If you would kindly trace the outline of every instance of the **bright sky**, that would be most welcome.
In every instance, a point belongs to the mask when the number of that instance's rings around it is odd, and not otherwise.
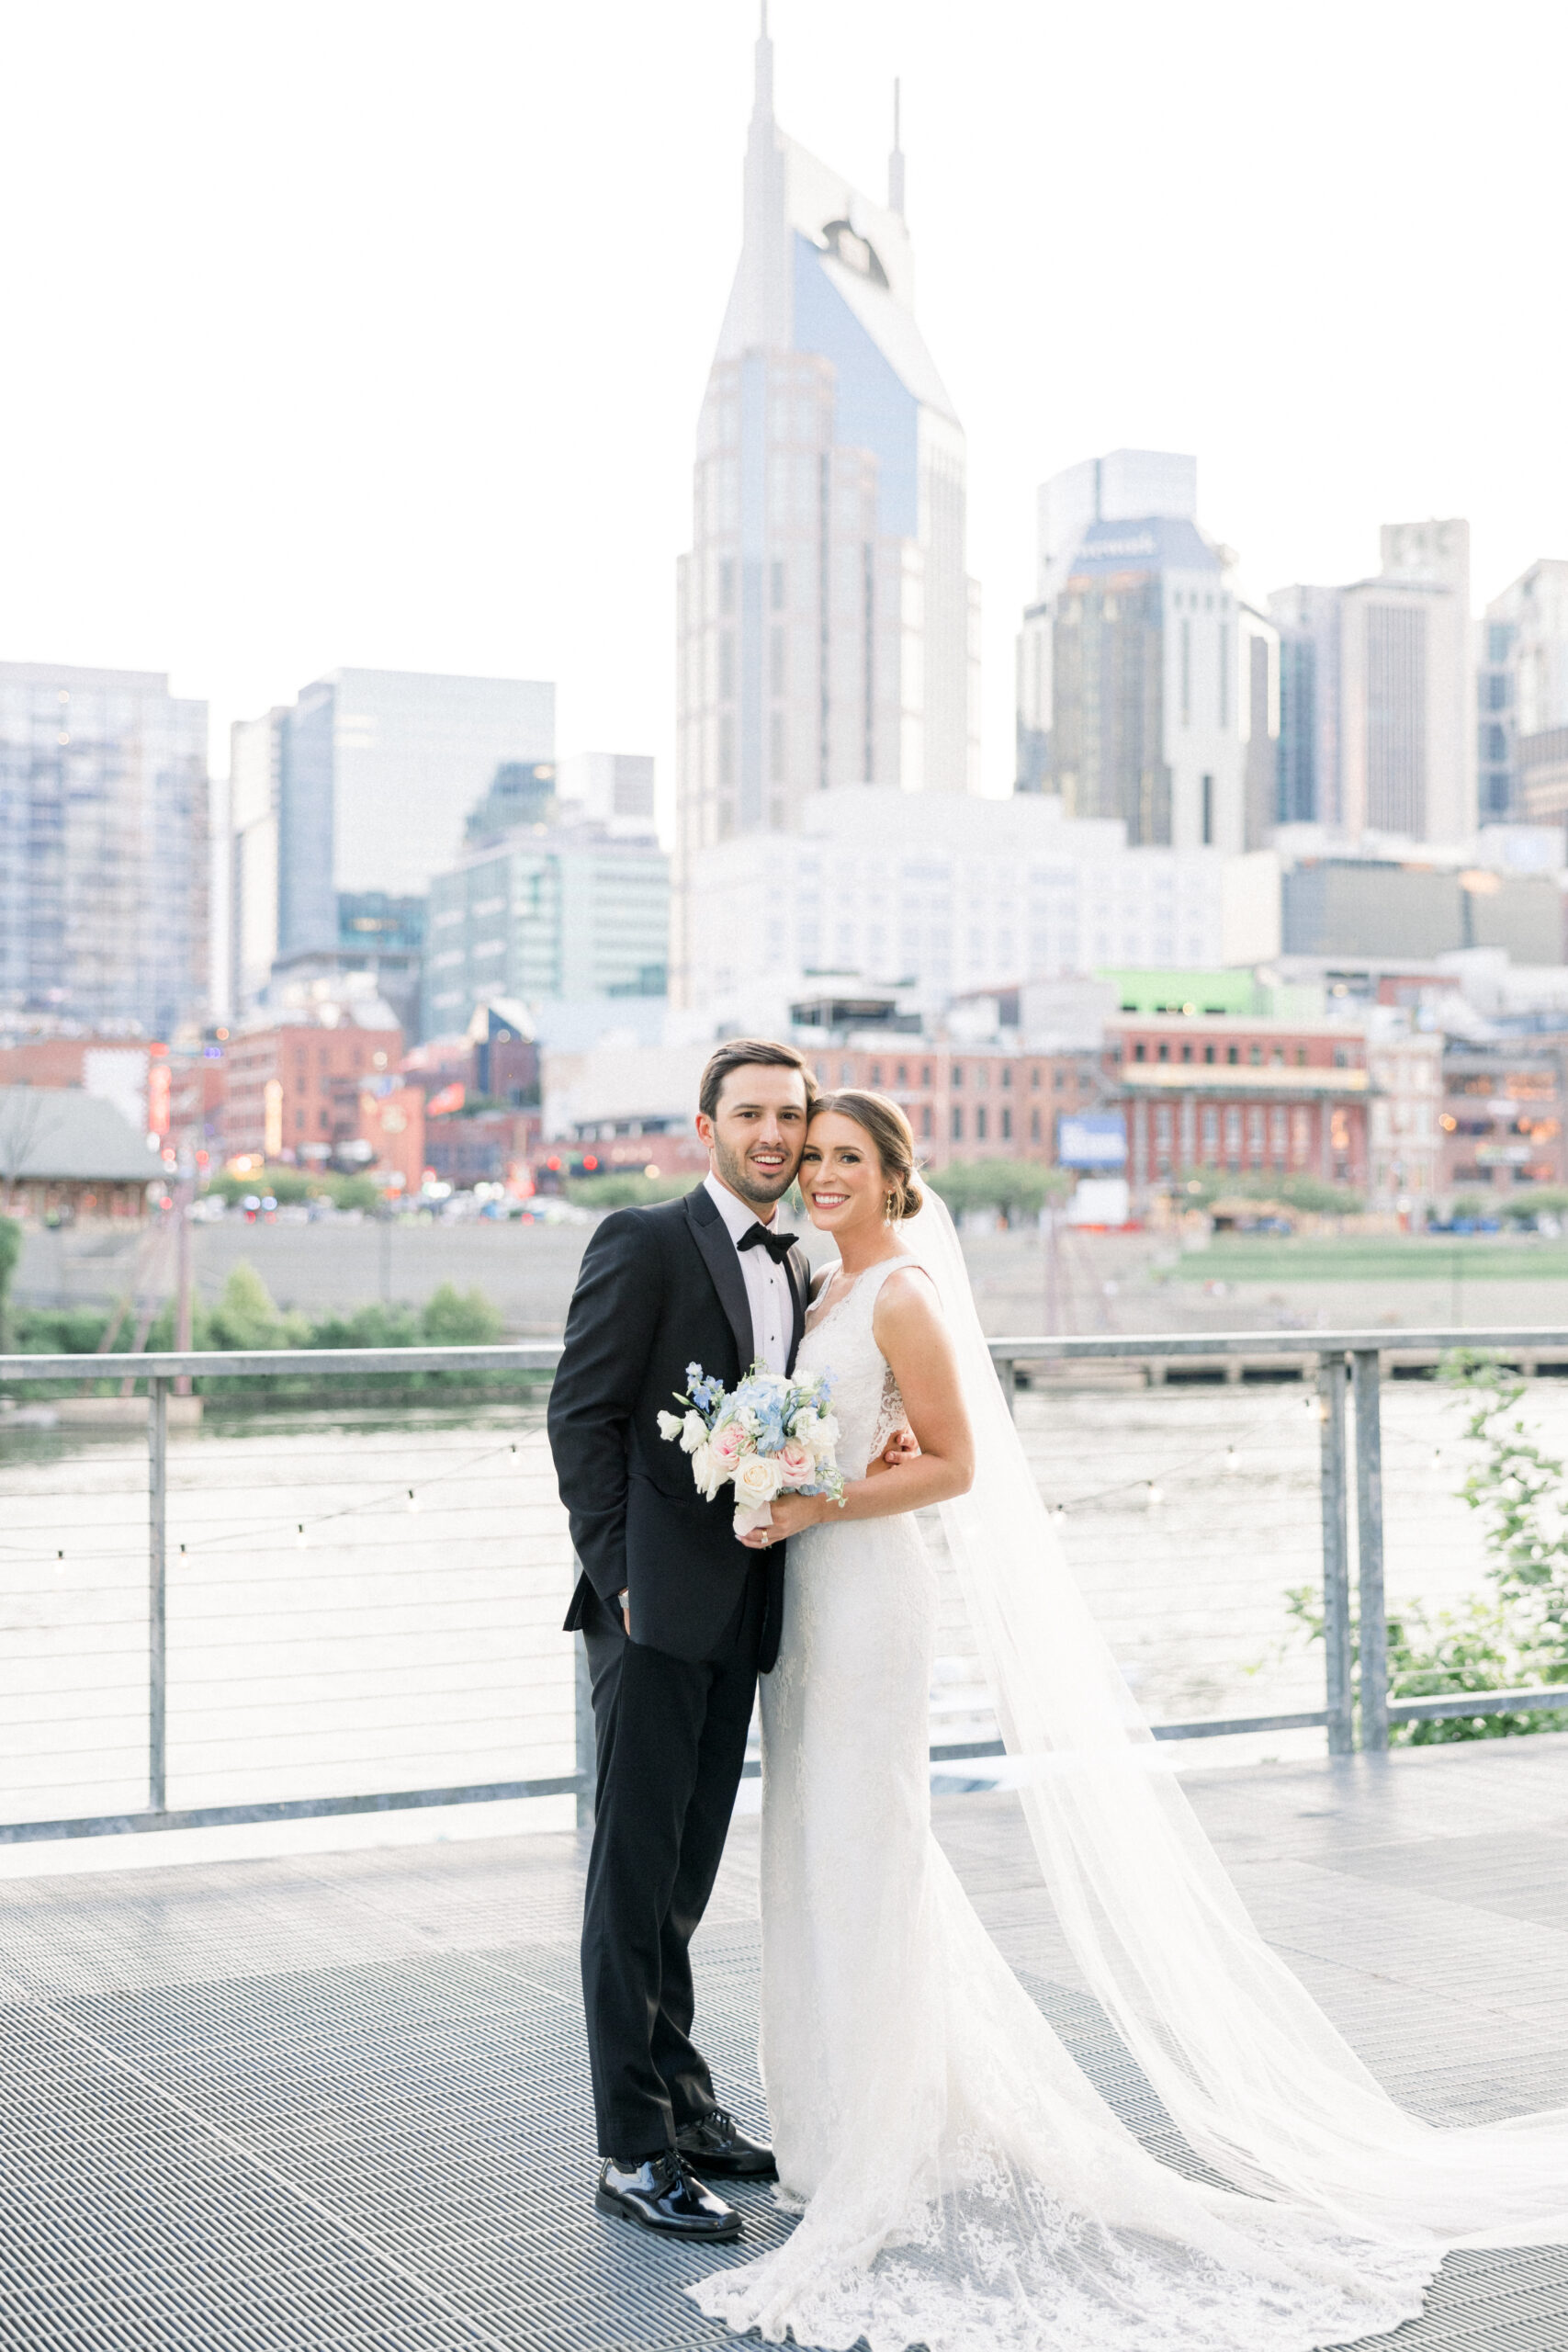
[[[338,662],[555,678],[561,748],[653,749],[669,788],[673,722],[673,564],[688,538],[693,428],[736,253],[755,12],[750,0],[10,0],[0,7],[0,213],[6,223],[5,364],[0,369],[0,657],[170,669],[177,691],[210,699],[220,771],[231,718],[258,711]],[[881,192],[894,74],[900,74],[922,326],[969,432],[971,568],[983,582],[987,789],[1011,775],[1013,629],[1032,582],[1034,485],[1066,463],[1123,444],[1196,451],[1204,524],[1240,550],[1248,587],[1359,576],[1375,566],[1379,521],[1438,514],[1471,518],[1477,607],[1539,554],[1568,555],[1568,340],[1561,171],[1568,16],[1560,0],[1085,1],[1075,8],[975,0],[773,0],[780,119],[805,143]]]

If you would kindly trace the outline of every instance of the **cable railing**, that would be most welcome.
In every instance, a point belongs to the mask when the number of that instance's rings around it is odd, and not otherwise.
[[[146,1430],[72,1465],[69,1493],[46,1464],[7,1494],[0,1555],[15,1656],[37,1656],[75,1681],[21,1693],[13,1713],[0,1845],[571,1797],[579,1820],[592,1808],[592,1731],[583,1655],[555,1637],[571,1564],[542,1430],[539,1400],[559,1354],[558,1341],[502,1346],[149,1353],[134,1360]],[[1562,1688],[1388,1695],[1383,1376],[1463,1346],[1528,1368],[1568,1369],[1568,1328],[1488,1329],[997,1338],[990,1351],[1065,1536],[1100,1525],[1122,1558],[1129,1510],[1160,1506],[1163,1481],[1189,1496],[1152,1566],[1103,1602],[1134,1625],[1157,1583],[1163,1639],[1199,1662],[1220,1610],[1247,1604],[1247,1578],[1225,1578],[1226,1546],[1264,1545],[1270,1568],[1292,1566],[1321,1592],[1322,1690],[1271,1710],[1193,1713],[1152,1725],[1161,1743],[1324,1730],[1331,1755],[1387,1749],[1393,1725],[1565,1707]],[[1142,1367],[1153,1385],[1181,1367],[1285,1377],[1272,1407],[1240,1421],[1200,1409],[1148,1436],[1143,1456],[1098,1476],[1073,1430],[1060,1368],[1117,1362]],[[931,1761],[940,1765],[1000,1756],[982,1678],[956,1636],[933,1695]],[[209,1397],[259,1401],[241,1440],[204,1450],[199,1476],[171,1481],[171,1408],[191,1380]],[[367,1430],[275,1430],[279,1380],[329,1397],[390,1382],[384,1418]],[[426,1373],[469,1378],[486,1400],[460,1427],[424,1428],[396,1384]],[[96,1374],[93,1358],[0,1356],[0,1391],[73,1394]],[[1431,1439],[1396,1420],[1390,1434],[1410,1461],[1433,1453]],[[1303,1514],[1307,1425],[1314,1433],[1316,1513]],[[493,1374],[533,1374],[532,1393],[496,1397]],[[1240,1503],[1238,1443],[1254,1473],[1249,1520]],[[178,1756],[171,1756],[172,1677],[179,1682]]]

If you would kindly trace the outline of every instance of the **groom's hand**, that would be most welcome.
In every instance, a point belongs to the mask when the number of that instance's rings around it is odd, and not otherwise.
[[[893,1470],[919,1457],[921,1450],[913,1433],[907,1426],[895,1432],[876,1464],[872,1465],[868,1475],[886,1469]]]

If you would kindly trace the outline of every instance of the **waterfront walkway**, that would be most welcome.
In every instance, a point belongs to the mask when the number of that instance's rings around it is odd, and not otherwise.
[[[596,2219],[574,1963],[581,1853],[561,1836],[0,1883],[0,2346],[112,2352],[688,2352],[727,2342],[678,2292],[715,2255],[684,2254]],[[1542,1737],[1192,1778],[1189,1784],[1259,1922],[1391,2090],[1433,2121],[1456,2122],[1568,2102],[1568,1737]],[[1007,1795],[945,1793],[937,1799],[941,1835],[991,1928],[1056,2027],[1134,2127],[1162,2139],[1147,2092],[1072,1976]],[[1568,2342],[1568,2251],[1465,2255],[1447,2264],[1426,2318],[1379,2343],[1440,2352],[1560,2352]],[[757,1952],[755,1819],[739,1821],[699,1950],[699,2030],[738,2113],[761,2121],[754,2054]],[[762,2191],[740,2198],[752,2249],[784,2227]]]

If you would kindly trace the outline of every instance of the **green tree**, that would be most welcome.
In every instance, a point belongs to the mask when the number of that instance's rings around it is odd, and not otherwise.
[[[451,1283],[443,1283],[424,1305],[420,1319],[424,1340],[431,1345],[484,1345],[498,1342],[502,1335],[502,1319],[498,1309],[477,1287],[460,1295]]]
[[[209,1316],[209,1343],[215,1348],[231,1351],[254,1351],[308,1345],[310,1334],[306,1317],[295,1312],[280,1312],[258,1272],[243,1261],[231,1270],[220,1298]]]
[[[567,1198],[579,1206],[604,1211],[646,1204],[682,1196],[692,1190],[697,1180],[690,1174],[650,1178],[637,1170],[568,1179],[562,1186]]]
[[[0,1354],[7,1351],[9,1345],[8,1297],[15,1269],[19,1257],[24,1229],[18,1220],[0,1216]]]
[[[943,1199],[956,1218],[968,1209],[990,1209],[1004,1215],[1010,1225],[1032,1217],[1049,1202],[1066,1196],[1074,1182],[1070,1171],[1036,1163],[997,1159],[972,1162],[955,1161],[940,1170],[922,1171],[922,1179]]]
[[[347,1316],[331,1316],[311,1326],[310,1343],[318,1348],[351,1348],[405,1347],[418,1344],[423,1334],[413,1312],[406,1306],[372,1303]]]

